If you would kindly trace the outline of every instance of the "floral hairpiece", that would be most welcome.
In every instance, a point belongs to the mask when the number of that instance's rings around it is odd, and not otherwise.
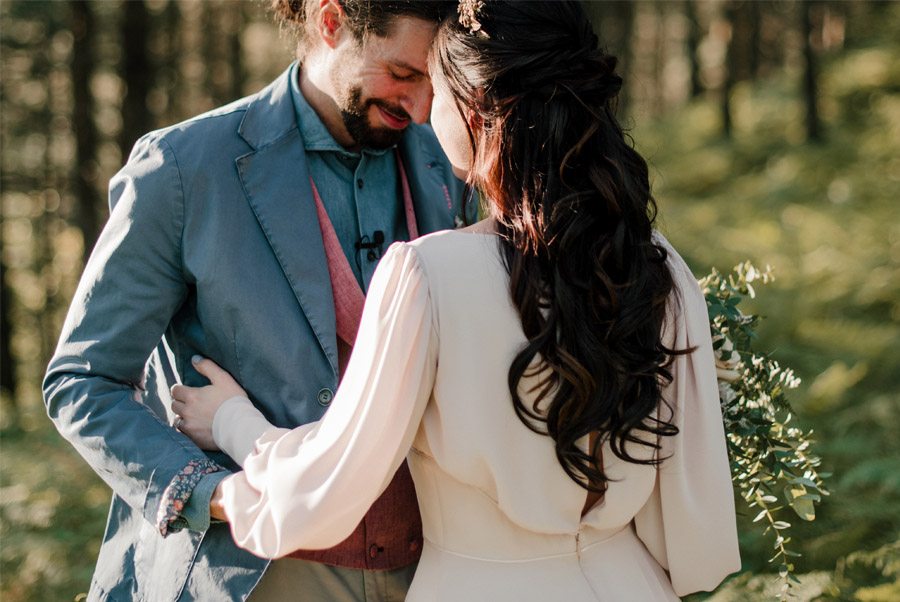
[[[464,27],[468,28],[471,34],[476,34],[480,32],[482,26],[478,19],[478,14],[484,5],[484,0],[460,0],[458,6],[459,23]]]

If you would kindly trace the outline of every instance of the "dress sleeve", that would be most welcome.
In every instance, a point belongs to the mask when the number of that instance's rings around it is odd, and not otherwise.
[[[373,502],[382,493],[408,453],[432,390],[437,362],[437,337],[432,320],[432,307],[426,276],[413,246],[394,244],[381,260],[371,284],[352,356],[338,391],[326,415],[319,422],[288,431],[274,428],[264,431],[256,441],[255,449],[243,459],[244,470],[222,481],[223,504],[236,543],[260,556],[279,557],[298,549],[323,549],[335,546],[351,534]]]
[[[655,488],[648,501],[634,519],[637,534],[657,561],[669,572],[674,591],[681,597],[694,591],[711,591],[727,576],[741,568],[738,544],[734,500],[706,304],[695,279],[683,261],[675,257],[672,270],[677,289],[676,302],[671,305],[663,337],[666,343],[677,349],[695,348],[691,354],[677,356],[670,368],[673,380],[663,391],[663,397],[674,413],[670,419],[679,429],[678,435],[661,438],[660,456],[664,459],[658,469]],[[667,409],[662,407],[662,417],[667,418]]]

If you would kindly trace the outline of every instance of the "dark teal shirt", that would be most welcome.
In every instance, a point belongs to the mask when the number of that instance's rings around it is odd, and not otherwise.
[[[367,290],[381,253],[377,252],[371,255],[367,249],[357,250],[356,243],[364,236],[371,242],[376,231],[384,232],[382,251],[395,241],[409,239],[396,162],[395,147],[382,150],[364,149],[360,152],[350,152],[336,142],[314,110],[305,99],[299,87],[299,64],[295,63],[291,70],[291,93],[297,117],[298,125],[304,144],[309,172],[320,194],[324,206],[351,267],[364,292]]]

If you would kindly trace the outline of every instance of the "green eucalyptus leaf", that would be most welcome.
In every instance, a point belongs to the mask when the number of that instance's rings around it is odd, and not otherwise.
[[[779,530],[790,528],[791,524],[785,521],[775,521],[772,525],[774,529]]]
[[[804,498],[796,498],[790,505],[796,514],[802,519],[808,521],[813,521],[815,518],[815,507],[812,500]]]
[[[760,316],[742,313],[740,304],[746,297],[755,298],[757,290],[751,283],[767,284],[772,281],[771,267],[761,271],[749,262],[742,262],[726,275],[714,269],[698,282],[706,300],[714,349],[719,351],[729,340],[740,361],[737,370],[740,376],[737,381],[720,385],[722,411],[734,488],[751,508],[758,507],[760,511],[753,520],[767,536],[771,530],[776,553],[768,562],[781,561],[778,570],[782,580],[779,598],[786,600],[792,583],[797,583],[794,565],[785,559],[801,556],[788,548],[791,523],[775,518],[783,508],[774,492],[781,491],[787,504],[802,520],[815,520],[815,505],[827,493],[823,481],[830,473],[816,473],[821,461],[811,448],[811,433],[790,425],[793,414],[786,392],[798,388],[800,381],[791,369],[783,366],[768,355],[756,352],[752,347]]]

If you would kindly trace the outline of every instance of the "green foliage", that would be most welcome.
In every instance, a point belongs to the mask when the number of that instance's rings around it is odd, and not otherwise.
[[[822,480],[825,475],[818,472],[820,460],[811,450],[811,434],[791,425],[792,411],[785,393],[798,387],[799,380],[790,369],[782,368],[777,361],[754,352],[752,345],[759,317],[742,313],[738,306],[745,297],[755,297],[754,282],[768,283],[773,279],[770,270],[761,272],[748,261],[737,266],[727,278],[714,269],[699,282],[707,303],[719,379],[719,388],[733,480],[736,490],[750,508],[760,508],[752,522],[764,524],[764,534],[771,533],[775,552],[768,562],[777,564],[781,582],[779,597],[786,600],[792,584],[797,582],[793,558],[801,555],[788,547],[792,539],[787,535],[792,523],[779,518],[779,510],[789,507],[804,521],[815,520],[815,505],[828,493]]]
[[[815,504],[816,521],[791,520],[789,549],[804,555],[796,565],[801,583],[790,588],[796,600],[852,600],[881,594],[866,589],[890,587],[866,571],[849,571],[838,590],[839,568],[852,556],[885,548],[900,539],[900,315],[900,233],[896,205],[900,191],[900,45],[895,35],[889,41],[871,42],[822,62],[822,103],[827,140],[817,147],[803,144],[801,114],[795,98],[795,80],[786,77],[736,87],[733,98],[736,128],[732,142],[719,138],[716,103],[703,99],[660,121],[638,121],[634,136],[655,171],[654,193],[660,203],[663,232],[699,275],[708,273],[712,265],[733,265],[748,258],[757,266],[777,265],[779,278],[755,298],[744,294],[739,306],[747,313],[766,316],[751,327],[757,335],[753,344],[784,366],[790,366],[803,381],[788,393],[797,414],[788,425],[815,432],[817,454],[821,455],[832,495]],[[744,572],[720,588],[710,599],[717,602],[756,601],[778,594],[778,577],[768,560],[774,555],[771,533],[764,537],[752,521],[761,509],[741,509],[739,528]],[[885,5],[884,23],[900,24],[900,4]],[[894,595],[869,600],[898,600]],[[783,490],[773,493],[781,501]]]
[[[76,594],[87,590],[98,554],[110,497],[109,489],[59,435],[44,416],[29,412],[24,415],[25,430],[3,430],[2,435],[3,452],[0,456],[0,559],[2,563],[2,583],[0,600],[71,600]]]
[[[858,600],[862,602],[888,602],[900,600],[900,540],[884,546],[871,552],[865,551],[856,552],[839,561],[832,586],[824,599],[829,600]]]

